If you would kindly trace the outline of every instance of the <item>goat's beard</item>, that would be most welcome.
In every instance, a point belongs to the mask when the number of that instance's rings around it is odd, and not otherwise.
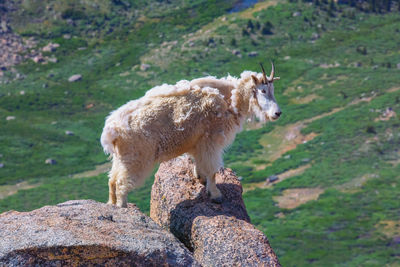
[[[250,105],[249,110],[251,113],[255,115],[258,120],[262,123],[266,123],[270,118],[267,113],[261,109],[257,101],[253,96],[250,100],[249,105]]]

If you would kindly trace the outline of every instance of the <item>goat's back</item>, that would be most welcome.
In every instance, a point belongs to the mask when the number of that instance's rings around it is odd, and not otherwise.
[[[114,140],[110,140],[104,143],[118,143],[122,146],[132,149],[139,144],[145,145],[146,149],[155,151],[156,157],[162,159],[167,159],[181,154],[190,151],[200,138],[206,134],[211,134],[212,131],[223,131],[224,121],[229,114],[228,105],[219,91],[208,87],[202,89],[198,88],[187,91],[185,94],[178,94],[167,96],[145,96],[137,100],[131,101],[113,112],[107,120],[103,133],[112,131]],[[116,138],[119,142],[114,142]]]

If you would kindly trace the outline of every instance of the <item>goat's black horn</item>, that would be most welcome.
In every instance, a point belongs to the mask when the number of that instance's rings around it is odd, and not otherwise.
[[[267,81],[267,77],[265,73],[265,70],[262,64],[263,63],[259,63],[262,69],[263,75],[263,83],[266,83]]]

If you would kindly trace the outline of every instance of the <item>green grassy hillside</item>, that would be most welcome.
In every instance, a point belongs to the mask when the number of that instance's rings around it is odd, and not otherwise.
[[[147,89],[159,84],[209,75],[217,76],[238,75],[244,70],[260,71],[258,63],[273,60],[280,80],[275,83],[275,95],[283,112],[282,119],[259,128],[254,122],[248,125],[225,155],[225,163],[243,177],[244,199],[253,223],[267,235],[283,266],[400,266],[400,260],[400,49],[400,17],[398,1],[367,1],[363,4],[353,1],[339,5],[331,1],[265,1],[239,12],[229,12],[235,5],[235,1],[151,1],[145,5],[135,1],[24,1],[7,16],[14,31],[26,37],[35,37],[40,48],[51,42],[61,44],[54,52],[43,52],[43,56],[56,57],[58,62],[43,64],[30,61],[4,71],[0,86],[0,164],[0,212],[12,209],[29,210],[71,199],[90,198],[105,202],[107,198],[107,159],[98,143],[106,114],[129,100],[142,96]],[[143,187],[131,193],[128,200],[137,203],[143,212],[148,212],[152,180],[150,178]],[[72,83],[67,80],[72,74],[82,74],[82,80]],[[55,159],[56,165],[44,164],[47,158]],[[272,183],[264,182],[273,175],[279,179]],[[390,10],[382,3],[391,2]],[[6,120],[11,115],[16,119]]]

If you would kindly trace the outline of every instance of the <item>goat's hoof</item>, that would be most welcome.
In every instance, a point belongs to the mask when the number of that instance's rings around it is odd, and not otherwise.
[[[212,198],[211,197],[211,201],[212,203],[221,204],[223,201],[223,197],[221,196],[222,197]]]
[[[127,208],[127,203],[121,203],[117,202],[115,205],[120,208]]]

